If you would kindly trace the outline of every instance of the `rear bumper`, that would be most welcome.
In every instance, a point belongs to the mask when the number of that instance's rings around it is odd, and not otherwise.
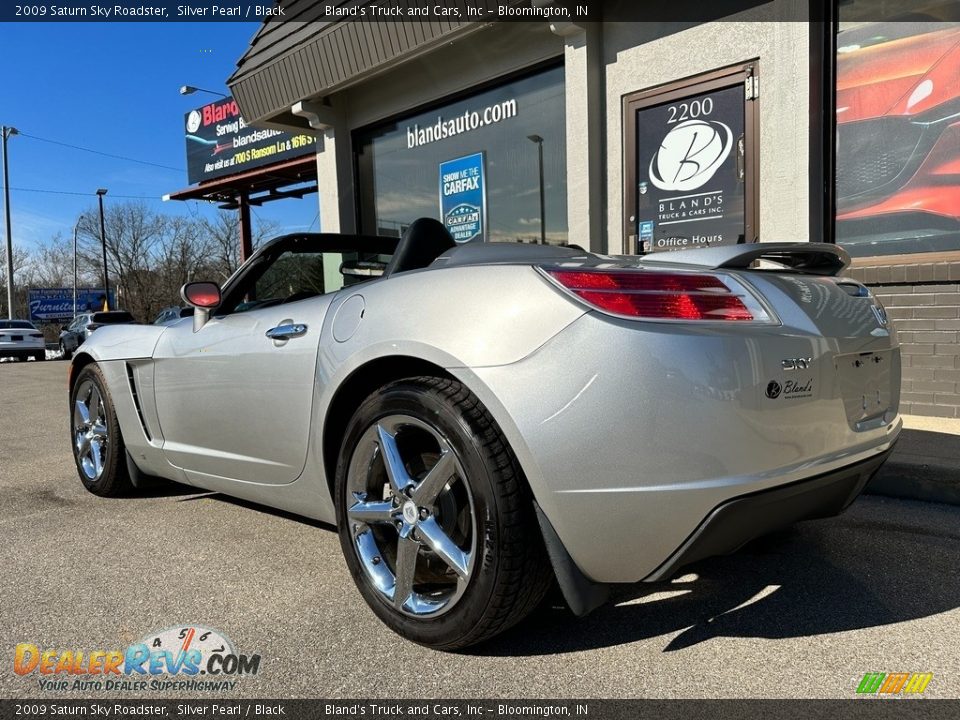
[[[683,566],[708,557],[731,553],[752,540],[799,521],[833,516],[842,512],[860,494],[871,477],[888,458],[893,448],[892,444],[889,449],[877,456],[812,478],[734,498],[716,507],[677,550],[644,581],[666,580]]]
[[[17,345],[19,346],[0,346],[0,357],[11,357],[21,359],[27,359],[33,357],[38,354],[45,353],[45,345],[33,346]]]

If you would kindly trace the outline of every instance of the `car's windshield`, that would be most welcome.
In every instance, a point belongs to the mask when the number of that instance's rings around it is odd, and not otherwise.
[[[30,329],[35,330],[36,328],[33,324],[27,321],[13,320],[0,320],[0,329]]]

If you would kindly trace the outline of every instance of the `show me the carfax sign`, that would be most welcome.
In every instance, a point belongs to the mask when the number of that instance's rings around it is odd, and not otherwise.
[[[441,221],[457,243],[464,243],[472,241],[481,241],[485,240],[486,208],[485,177],[484,172],[484,156],[482,152],[442,162],[439,166],[439,193]]]
[[[243,118],[235,100],[229,97],[190,111],[185,116],[188,183],[193,184],[316,152],[316,140],[309,135],[288,133],[283,131],[250,127]]]

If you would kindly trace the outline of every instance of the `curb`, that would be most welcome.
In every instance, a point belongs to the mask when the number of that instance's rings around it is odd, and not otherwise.
[[[865,489],[865,493],[898,498],[956,505],[960,505],[960,435],[919,429],[904,429],[894,451],[886,462],[871,479]]]

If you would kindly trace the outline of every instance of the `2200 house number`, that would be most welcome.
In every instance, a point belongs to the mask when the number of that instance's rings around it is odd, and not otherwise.
[[[667,124],[693,119],[711,114],[714,108],[713,99],[709,97],[702,100],[698,99],[688,102],[682,102],[675,105],[671,105],[667,109],[670,116],[667,121]]]

